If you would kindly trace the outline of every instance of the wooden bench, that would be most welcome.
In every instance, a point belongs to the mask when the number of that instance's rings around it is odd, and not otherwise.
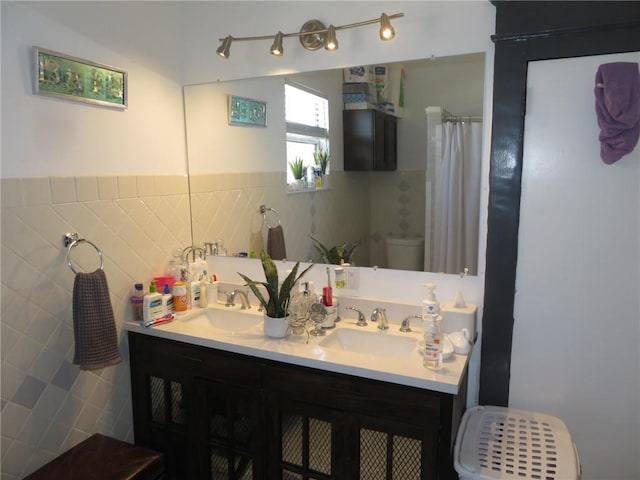
[[[164,462],[163,455],[153,450],[143,447],[133,445],[99,434],[95,434],[53,460],[27,477],[23,480],[150,480],[161,480],[164,476]]]

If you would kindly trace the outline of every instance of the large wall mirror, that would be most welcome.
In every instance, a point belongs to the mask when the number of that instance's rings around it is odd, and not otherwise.
[[[470,54],[400,62],[404,70],[405,109],[397,122],[397,171],[361,172],[345,171],[343,153],[343,70],[339,69],[185,86],[184,91],[193,237],[194,245],[222,240],[228,254],[258,252],[265,247],[269,227],[280,224],[284,230],[287,260],[321,261],[311,236],[329,248],[346,242],[359,243],[351,259],[355,265],[400,268],[390,263],[387,253],[390,244],[419,253],[420,260],[410,260],[407,269],[452,273],[459,273],[465,266],[476,275],[479,237],[482,122],[484,99],[485,53]],[[329,181],[321,190],[290,193],[286,187],[286,129],[284,99],[284,83],[292,83],[317,92],[329,99],[329,136],[330,148]],[[227,110],[228,95],[257,100],[267,105],[267,126],[238,126],[229,124]],[[474,130],[478,145],[477,159],[466,142],[454,140],[453,144],[461,145],[467,163],[446,164],[446,159],[436,155],[449,134],[456,135],[461,128]],[[443,261],[434,258],[434,247],[450,245],[449,237],[440,237],[434,224],[441,215],[455,215],[458,220],[449,224],[447,235],[453,235],[470,253],[471,260],[457,258],[459,253],[445,252],[450,258]],[[466,174],[477,187],[462,186],[460,192],[468,197],[470,188],[477,188],[477,198],[470,206],[438,183],[456,173],[461,181]],[[428,122],[426,107],[439,107],[458,117],[454,122],[446,122],[439,110],[430,110]],[[272,208],[265,216],[259,210],[260,204]]]

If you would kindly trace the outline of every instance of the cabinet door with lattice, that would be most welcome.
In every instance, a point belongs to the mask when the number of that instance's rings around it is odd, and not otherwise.
[[[349,462],[350,472],[347,478],[358,478],[362,480],[424,480],[436,478],[437,460],[437,429],[425,428],[417,423],[412,425],[405,423],[400,423],[378,418],[370,418],[357,415],[351,418],[355,428],[350,438],[356,445],[358,462]]]
[[[198,379],[197,385],[199,409],[201,413],[199,425],[200,435],[207,440],[199,443],[207,459],[207,474],[202,477],[214,480],[258,480],[264,478],[263,469],[264,448],[260,389],[248,387],[241,387]]]
[[[344,413],[329,409],[319,407],[302,402],[280,400],[271,402],[267,411],[268,421],[269,467],[268,479],[297,480],[325,480],[345,478],[343,474],[344,430]]]

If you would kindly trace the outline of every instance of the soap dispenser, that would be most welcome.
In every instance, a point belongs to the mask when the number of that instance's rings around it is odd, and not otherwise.
[[[427,320],[430,316],[434,315],[438,315],[440,312],[440,305],[436,297],[435,293],[436,285],[431,283],[427,283],[423,285],[427,288],[427,293],[425,298],[422,302],[422,312],[423,320]]]
[[[423,361],[423,365],[429,369],[438,370],[442,368],[443,336],[441,328],[441,316],[434,314],[429,317],[431,318],[423,320],[423,334],[425,346]]]

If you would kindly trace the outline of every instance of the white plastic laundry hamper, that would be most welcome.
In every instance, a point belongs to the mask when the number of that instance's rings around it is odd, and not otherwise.
[[[468,409],[463,416],[454,447],[454,467],[462,480],[487,480],[491,479],[510,480],[580,480],[581,473],[578,455],[566,425],[558,418],[550,415],[521,410],[491,406],[476,406]]]

